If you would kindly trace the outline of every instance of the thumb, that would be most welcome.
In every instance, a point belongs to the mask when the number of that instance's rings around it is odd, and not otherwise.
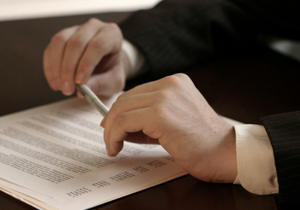
[[[103,97],[110,97],[116,93],[117,93],[123,90],[125,86],[125,73],[123,69],[118,66],[116,66],[111,69],[105,72],[98,74],[92,75],[89,79],[87,83],[86,83],[96,95]]]

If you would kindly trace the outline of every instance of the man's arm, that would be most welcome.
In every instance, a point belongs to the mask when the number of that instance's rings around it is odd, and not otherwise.
[[[250,125],[238,124],[234,126],[235,129],[237,161],[238,170],[238,174],[235,180],[234,184],[240,184],[248,191],[252,193],[261,195],[270,194],[278,194],[278,185],[273,150],[269,139],[264,127],[260,125]],[[143,55],[138,50],[138,49],[125,39],[122,48],[131,64],[131,76],[133,77],[145,71],[144,69],[140,69],[143,65],[144,59]]]
[[[274,150],[275,162],[279,184],[279,202],[299,202],[300,194],[300,128],[300,112],[295,112],[275,115],[262,118],[262,121],[265,127],[270,138],[273,149]]]
[[[236,0],[234,1],[199,1],[195,2],[189,7],[184,7],[185,2],[173,3],[169,1],[164,1],[151,11],[143,11],[136,13],[124,23],[121,26],[125,37],[135,44],[146,57],[146,63],[154,76],[176,72],[196,65],[215,52],[229,52],[237,47],[256,40],[257,35],[261,33],[268,34],[294,39],[300,38],[300,17],[297,12],[299,8],[299,3],[295,1],[285,1],[283,6],[282,1],[252,0]],[[294,198],[290,196],[291,189],[295,187],[295,195],[299,189],[299,182],[290,181],[288,187],[280,180],[286,179],[279,175],[279,184],[280,188],[279,195],[281,201],[297,201],[298,197]],[[281,142],[279,148],[275,148],[276,169],[282,174],[281,169],[285,164],[278,164],[277,161],[280,148]],[[263,120],[268,131],[268,118]],[[269,133],[273,147],[273,136]],[[294,162],[295,166],[299,165],[299,160]],[[299,150],[296,154],[300,154]],[[289,173],[293,174],[289,169]]]
[[[197,1],[193,0],[182,1],[164,0],[153,9],[134,13],[130,18],[120,25],[123,32],[124,37],[130,41],[145,55],[148,68],[155,78],[172,73],[181,71],[195,66],[204,61],[214,53],[218,52],[228,53],[239,48],[256,41],[257,37],[260,33],[281,36],[288,38],[300,38],[300,18],[295,8],[299,9],[299,3],[295,0],[284,1],[278,0],[268,1],[270,0],[201,0]]]

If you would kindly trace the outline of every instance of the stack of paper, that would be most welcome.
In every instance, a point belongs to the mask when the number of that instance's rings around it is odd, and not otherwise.
[[[18,198],[38,208],[44,209],[79,210],[90,208],[132,193],[186,174],[174,161],[172,157],[159,145],[143,145],[126,143],[121,153],[115,157],[108,157],[103,139],[103,130],[99,125],[103,117],[84,100],[74,98],[60,102],[6,116],[0,118],[0,188]]]

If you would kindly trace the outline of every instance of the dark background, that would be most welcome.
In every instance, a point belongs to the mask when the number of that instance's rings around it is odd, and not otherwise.
[[[192,79],[197,87],[216,111],[220,114],[245,123],[260,123],[260,117],[272,114],[298,110],[300,106],[299,92],[299,74],[300,64],[296,61],[274,52],[263,46],[257,45],[245,49],[237,54],[215,55],[209,60],[196,68],[184,70]],[[0,102],[0,116],[61,100],[67,98],[59,92],[53,92],[48,86],[43,74],[42,65],[43,51],[54,34],[63,28],[83,23],[91,17],[97,17],[104,21],[119,23],[130,15],[130,13],[108,13],[106,14],[97,14],[35,19],[0,22]],[[94,208],[107,210],[126,209],[157,209],[209,209],[236,210],[260,209],[264,210],[271,209],[291,209],[291,206],[279,205],[276,200],[276,196],[260,196],[249,193],[240,186],[229,184],[216,184],[202,182],[188,175],[183,177],[138,193],[128,196]],[[35,209],[3,193],[0,193],[0,209],[11,210]],[[131,82],[126,86],[129,88],[145,80],[139,79]]]

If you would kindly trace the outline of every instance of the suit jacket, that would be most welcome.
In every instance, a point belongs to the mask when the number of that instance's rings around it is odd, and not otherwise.
[[[145,55],[147,68],[154,78],[163,75],[181,71],[183,69],[192,68],[216,52],[220,53],[235,50],[257,41],[259,36],[264,35],[272,35],[292,39],[300,39],[300,4],[298,0],[193,0],[164,0],[153,9],[145,11],[139,11],[135,13],[128,19],[120,25],[125,38],[131,41]],[[274,150],[275,160],[279,184],[279,202],[292,202],[300,200],[300,112],[265,117],[261,119],[268,133]]]

